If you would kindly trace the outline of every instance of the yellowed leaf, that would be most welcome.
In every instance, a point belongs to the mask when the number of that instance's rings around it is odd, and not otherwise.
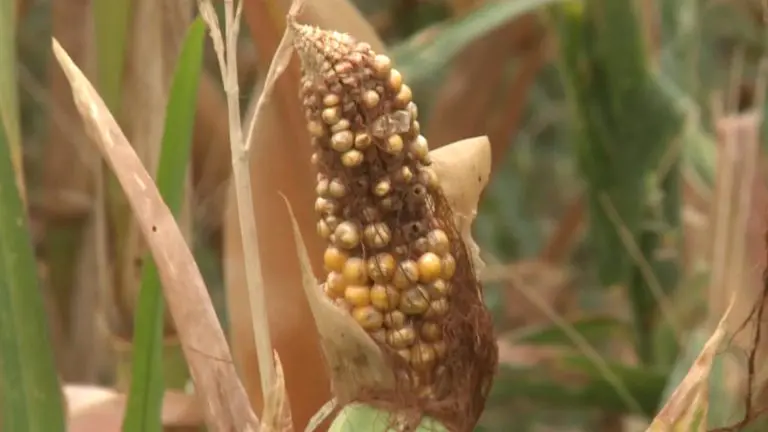
[[[439,178],[444,193],[454,212],[456,225],[473,259],[476,273],[480,274],[485,266],[479,255],[479,247],[472,237],[471,232],[471,227],[477,213],[477,208],[481,193],[489,181],[491,170],[491,146],[487,136],[480,136],[461,140],[441,147],[429,153],[433,162],[433,167]]]
[[[288,395],[285,386],[284,374],[281,361],[277,352],[274,352],[275,373],[274,388],[265,396],[265,402],[261,420],[261,431],[266,432],[289,432],[294,431]]]
[[[705,344],[701,352],[684,378],[672,394],[662,409],[656,416],[646,432],[668,432],[672,431],[689,432],[703,432],[707,430],[708,396],[709,375],[716,355],[727,334],[726,322],[735,302],[733,297],[729,306],[712,335]]]

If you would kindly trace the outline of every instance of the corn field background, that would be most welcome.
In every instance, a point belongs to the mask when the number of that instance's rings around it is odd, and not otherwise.
[[[442,189],[478,202],[471,232],[485,266],[477,269],[498,345],[498,370],[475,431],[763,431],[768,427],[768,340],[765,316],[768,214],[768,135],[764,127],[768,69],[768,0],[305,0],[296,22],[346,33],[389,57],[413,93],[421,129],[436,157],[456,165]],[[313,210],[316,176],[301,93],[300,60],[280,43],[290,30],[289,0],[241,0],[242,17],[233,1],[147,0],[0,0],[0,428],[1,432],[265,430],[385,431],[373,412],[334,405],[344,374],[328,366],[327,335],[334,322],[322,323],[306,285],[324,279],[323,249]],[[475,155],[459,153],[463,140],[485,136],[491,144],[487,175],[473,191]]]

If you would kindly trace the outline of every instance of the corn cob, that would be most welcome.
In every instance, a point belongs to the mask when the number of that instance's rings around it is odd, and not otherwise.
[[[410,389],[421,400],[440,400],[453,390],[450,377],[458,372],[446,367],[449,348],[465,342],[448,338],[462,332],[451,324],[451,312],[455,302],[454,287],[462,284],[471,290],[470,302],[479,303],[478,286],[463,244],[453,224],[452,214],[442,194],[438,177],[431,165],[427,139],[420,133],[419,114],[410,89],[388,56],[374,53],[368,44],[355,41],[350,35],[294,24],[294,44],[302,62],[301,96],[313,149],[312,162],[317,170],[316,194],[317,234],[329,243],[322,257],[327,276],[322,286],[324,292],[339,308],[350,313],[357,323],[400,364],[407,365],[405,373]],[[495,347],[487,359],[488,369],[495,369]],[[486,338],[476,336],[470,324],[467,337],[486,342]],[[489,382],[477,384],[484,401]]]

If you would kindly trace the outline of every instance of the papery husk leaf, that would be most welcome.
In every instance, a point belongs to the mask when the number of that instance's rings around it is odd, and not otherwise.
[[[294,431],[288,395],[285,386],[285,379],[281,361],[277,352],[275,350],[274,355],[275,372],[274,387],[265,397],[264,409],[262,413],[260,427],[262,432],[289,432]]]

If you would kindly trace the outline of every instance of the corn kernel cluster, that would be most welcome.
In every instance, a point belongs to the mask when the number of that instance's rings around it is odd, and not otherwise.
[[[456,258],[451,251],[452,242],[429,205],[430,195],[439,192],[438,177],[430,165],[428,142],[420,132],[417,107],[412,98],[412,92],[387,56],[374,53],[368,44],[356,42],[348,35],[300,26],[296,46],[302,61],[301,95],[313,149],[312,161],[318,171],[316,189],[317,233],[329,243],[323,257],[327,277],[322,286],[325,294],[354,318],[376,341],[390,347],[409,363],[417,381],[431,381],[439,371],[440,361],[446,354],[442,320],[449,311],[452,283],[456,267]]]

